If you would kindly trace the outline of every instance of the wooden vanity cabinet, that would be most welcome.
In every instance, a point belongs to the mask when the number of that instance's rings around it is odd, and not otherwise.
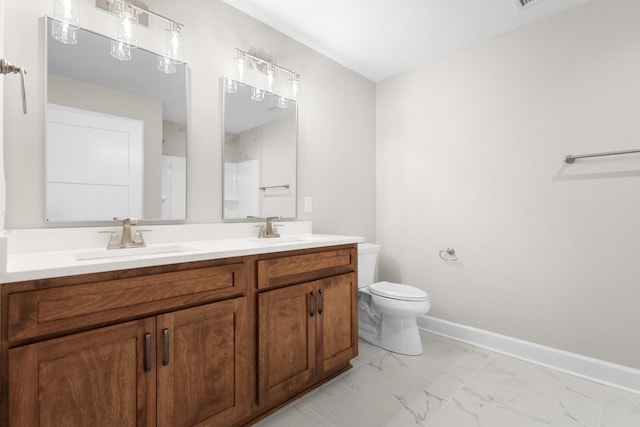
[[[15,427],[33,426],[212,427],[247,426],[350,367],[350,360],[357,355],[357,245],[346,245],[54,278],[3,284],[0,288],[0,425]]]
[[[29,343],[3,341],[3,349],[8,347],[3,385],[7,402],[3,411],[8,426],[168,426],[229,426],[248,416],[251,404],[248,351],[250,340],[247,287],[247,262],[196,263],[147,271],[102,273],[41,283],[9,284],[3,291],[3,312],[14,313],[4,323],[3,336],[23,336],[39,330],[56,331],[56,336],[31,339]],[[83,320],[99,322],[109,310],[139,318],[68,334],[58,327],[76,314]],[[97,306],[91,313],[85,313],[85,306],[54,316],[58,309],[46,310],[64,304],[66,298],[83,298],[87,301],[100,300],[106,308],[96,317]],[[158,314],[141,316],[135,314],[157,309],[161,301],[165,304]],[[138,292],[147,292],[148,304],[139,304],[144,299],[131,293],[137,287]],[[40,310],[25,314],[35,299]],[[182,287],[199,291],[188,294],[174,288]]]
[[[270,282],[280,284],[295,281],[297,277],[311,274],[320,278],[261,292],[258,296],[258,388],[259,404],[263,406],[286,400],[349,367],[350,360],[357,355],[357,287],[356,262],[354,250],[334,250],[274,259],[258,263],[258,277],[268,290]]]

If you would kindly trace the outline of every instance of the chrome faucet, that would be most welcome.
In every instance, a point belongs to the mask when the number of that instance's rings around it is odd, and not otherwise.
[[[265,225],[259,225],[259,231],[258,238],[275,238],[280,237],[276,225],[272,222],[276,221],[280,221],[282,218],[278,216],[268,217],[267,216]]]
[[[128,218],[123,220],[123,226],[120,240],[119,240],[117,231],[108,232],[112,235],[106,249],[118,249],[140,247],[145,247],[146,245],[142,234],[142,230],[135,231],[135,233],[132,238],[132,231],[131,226],[137,224],[137,219],[133,218]]]

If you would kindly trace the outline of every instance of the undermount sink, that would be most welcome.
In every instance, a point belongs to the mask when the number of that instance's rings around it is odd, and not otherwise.
[[[149,247],[126,248],[120,249],[104,249],[92,251],[72,253],[72,256],[78,261],[120,258],[127,258],[146,255],[167,254],[186,252],[194,250],[189,248],[180,246],[151,246]]]

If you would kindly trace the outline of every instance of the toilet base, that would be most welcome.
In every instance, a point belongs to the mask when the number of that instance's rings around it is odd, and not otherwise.
[[[421,355],[423,352],[422,342],[420,338],[419,331],[417,326],[416,317],[403,317],[393,316],[386,314],[382,323],[381,328],[380,346],[392,352],[408,355]]]
[[[397,317],[386,315],[384,321],[379,324],[377,329],[374,325],[360,323],[358,331],[359,338],[369,343],[395,353],[413,356],[420,355],[424,352],[415,317]]]

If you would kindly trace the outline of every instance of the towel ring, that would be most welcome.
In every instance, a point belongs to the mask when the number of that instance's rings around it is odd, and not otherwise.
[[[439,256],[442,260],[456,262],[454,261],[459,261],[455,254],[455,250],[453,248],[449,248],[445,250],[441,250],[439,253]]]

